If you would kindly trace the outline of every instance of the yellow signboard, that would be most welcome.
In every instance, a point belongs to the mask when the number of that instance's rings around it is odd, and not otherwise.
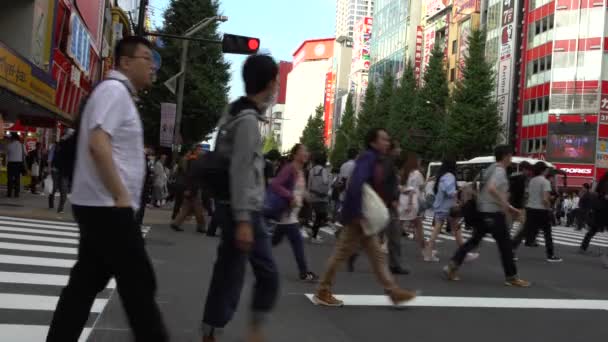
[[[34,74],[39,70],[34,70],[32,65],[0,43],[0,86],[8,89],[19,95],[28,99],[50,110],[58,111],[54,104],[55,100],[55,87],[45,82]]]

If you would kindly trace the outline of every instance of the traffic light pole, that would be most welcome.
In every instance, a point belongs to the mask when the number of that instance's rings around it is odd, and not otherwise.
[[[182,42],[182,50],[180,64],[180,71],[182,74],[179,79],[177,99],[176,110],[176,117],[175,121],[173,142],[175,147],[180,144],[181,134],[181,125],[183,109],[183,101],[186,76],[188,51],[189,45],[189,38],[215,21],[226,21],[228,17],[222,16],[214,16],[203,20],[188,30],[184,35],[184,39]]]

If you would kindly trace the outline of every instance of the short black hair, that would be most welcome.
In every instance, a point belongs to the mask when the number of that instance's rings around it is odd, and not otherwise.
[[[519,165],[519,169],[523,171],[524,170],[533,170],[533,166],[527,161],[522,161]]]
[[[348,160],[350,160],[354,159],[358,156],[359,152],[358,149],[354,148],[349,148],[347,152],[347,156]]]
[[[137,36],[126,36],[117,43],[115,49],[115,56],[114,54],[115,62],[115,67],[120,67],[120,61],[121,57],[133,57],[139,45],[142,45],[152,50],[152,45],[150,41],[143,37]]]
[[[583,186],[583,188],[587,189],[585,190],[590,190],[591,187],[589,183],[584,183]]]
[[[319,152],[314,155],[314,165],[318,165],[325,166],[327,163],[327,154],[324,152]]]
[[[275,80],[279,72],[278,66],[275,60],[271,57],[267,55],[253,55],[248,57],[243,66],[242,75],[245,85],[246,94],[249,96],[256,95],[265,90],[272,81]]]
[[[365,143],[367,148],[371,148],[372,143],[374,143],[378,138],[380,132],[387,132],[386,129],[382,128],[371,128],[373,129],[369,130],[367,134],[365,139]]]
[[[534,164],[533,169],[535,177],[536,176],[542,175],[548,168],[547,164],[542,161],[538,161],[538,162]]]
[[[279,160],[281,156],[280,152],[276,149],[272,149],[265,155],[266,159],[270,160],[271,161],[275,161]]]
[[[513,150],[511,146],[509,145],[499,145],[495,147],[494,153],[496,160],[496,162],[499,162],[503,160],[506,156],[511,155],[513,154]]]

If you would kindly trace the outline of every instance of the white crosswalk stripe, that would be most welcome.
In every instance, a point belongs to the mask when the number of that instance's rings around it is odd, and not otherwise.
[[[25,219],[0,216],[0,341],[36,342],[44,340],[62,288],[68,283],[69,271],[76,261],[79,232],[77,226],[74,222],[59,222],[44,220]],[[91,315],[79,341],[86,341],[92,330],[94,320],[103,310],[116,286],[113,278],[95,301],[91,310]]]

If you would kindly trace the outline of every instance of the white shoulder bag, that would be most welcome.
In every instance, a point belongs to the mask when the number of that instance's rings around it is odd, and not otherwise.
[[[390,218],[388,209],[379,195],[373,190],[371,186],[365,183],[362,188],[362,214],[365,220],[362,224],[362,228],[365,234],[368,236],[376,235],[388,225]]]

